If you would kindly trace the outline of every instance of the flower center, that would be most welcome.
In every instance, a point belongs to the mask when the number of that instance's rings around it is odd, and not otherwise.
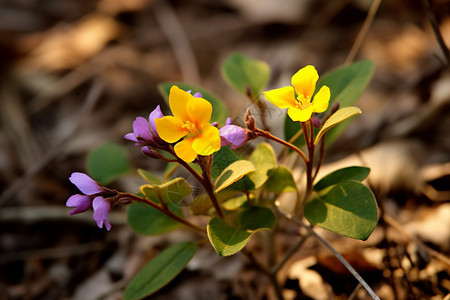
[[[309,95],[305,97],[304,95],[298,95],[297,100],[296,98],[296,103],[295,107],[301,110],[303,110],[310,106],[311,104],[310,100],[310,96]]]
[[[195,123],[188,121],[186,121],[182,126],[182,128],[188,130],[190,134],[197,135],[201,132],[200,131],[197,127]]]

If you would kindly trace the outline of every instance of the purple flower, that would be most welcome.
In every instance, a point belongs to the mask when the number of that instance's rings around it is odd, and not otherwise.
[[[72,195],[66,202],[66,206],[75,208],[68,214],[72,215],[84,212],[93,207],[94,211],[93,217],[99,228],[102,228],[104,223],[107,230],[110,230],[111,225],[107,219],[107,216],[110,209],[110,204],[103,196],[113,196],[113,191],[103,187],[87,175],[79,172],[73,172],[69,179],[84,195],[80,194]]]
[[[97,224],[99,228],[102,228],[104,223],[106,229],[109,231],[111,229],[111,225],[108,220],[107,218],[110,210],[110,203],[103,198],[104,197],[98,196],[96,197],[95,197],[92,203],[93,208],[94,212],[93,217]]]
[[[124,136],[124,138],[132,141],[136,142],[135,146],[143,146],[149,143],[153,143],[155,137],[159,137],[156,128],[155,123],[155,119],[160,118],[164,116],[161,111],[159,104],[154,110],[150,113],[148,122],[144,117],[137,117],[133,124],[133,133],[129,133]]]
[[[247,130],[241,127],[234,125],[231,124],[231,119],[227,117],[226,124],[225,126],[224,126],[219,130],[221,139],[221,146],[223,146],[230,145],[230,149],[236,149],[243,145],[248,139]]]
[[[70,197],[66,202],[66,206],[69,207],[76,207],[68,214],[72,215],[85,212],[86,211],[92,206],[92,198],[88,196],[77,194],[75,194]]]

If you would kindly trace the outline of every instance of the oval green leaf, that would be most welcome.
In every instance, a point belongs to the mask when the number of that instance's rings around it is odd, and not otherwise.
[[[191,194],[192,190],[188,182],[184,178],[178,177],[165,183],[158,185],[143,185],[140,189],[143,194],[149,199],[155,202],[159,202],[161,197],[165,203],[173,203],[178,204],[186,197]]]
[[[168,104],[170,88],[174,85],[178,86],[181,89],[185,91],[191,90],[192,95],[198,92],[202,94],[203,98],[210,102],[212,105],[213,109],[211,118],[211,122],[217,122],[221,125],[225,125],[226,120],[228,116],[228,109],[224,103],[219,97],[212,93],[204,89],[195,86],[182,83],[178,82],[165,82],[158,85],[158,89]]]
[[[162,182],[158,177],[149,172],[142,169],[138,169],[137,171],[140,176],[147,181],[152,184],[161,184]]]
[[[90,152],[87,158],[87,167],[86,165],[87,172],[93,179],[104,185],[109,183],[129,171],[130,167],[126,151],[118,144],[107,142],[96,148]]]
[[[273,172],[265,184],[265,190],[275,193],[296,192],[297,190],[296,184],[291,171],[284,166],[278,166]]]
[[[370,236],[377,223],[378,215],[376,202],[373,194],[366,186],[357,181],[345,181],[335,185],[325,193],[316,194],[314,198],[307,202],[304,209],[305,216],[311,223],[344,236],[356,239],[365,240]]]
[[[245,175],[251,172],[255,172],[255,167],[252,162],[245,160],[241,160],[234,162],[226,168],[222,172],[217,179],[215,184],[216,188],[215,189],[215,193],[219,192],[232,184],[240,179]]]
[[[238,53],[232,53],[223,63],[221,68],[222,74],[226,81],[234,88],[248,97],[248,89],[250,89],[252,100],[257,98],[260,93],[266,86],[270,78],[270,68],[266,62],[250,58]]]
[[[316,136],[314,143],[316,146],[320,140],[325,133],[335,126],[347,119],[355,115],[360,114],[361,114],[361,110],[359,108],[355,107],[345,107],[340,109],[333,114],[328,119],[323,125],[319,132]]]
[[[256,169],[256,171],[248,175],[249,179],[254,183],[254,189],[257,189],[263,185],[267,180],[277,166],[277,159],[274,151],[271,145],[267,143],[260,143],[257,147],[252,153],[249,159],[254,165]]]
[[[241,159],[237,153],[229,148],[230,147],[221,147],[219,151],[213,154],[213,161],[211,169],[211,175],[212,179],[216,179],[223,171],[224,169],[234,162],[237,161]]]
[[[368,176],[370,172],[370,168],[358,166],[352,166],[337,170],[325,176],[318,181],[314,186],[314,191],[320,191],[328,187],[344,181],[351,180],[362,181]]]
[[[211,219],[207,226],[207,234],[210,241],[213,247],[217,253],[221,256],[229,256],[234,254],[241,250],[246,244],[252,234],[244,230],[230,226],[223,220],[217,217]]]
[[[143,235],[159,235],[164,234],[184,226],[184,225],[178,222],[156,209],[148,205],[141,203],[133,203],[128,205],[127,216],[127,221],[131,228],[136,232]],[[181,207],[172,203],[169,203],[168,206],[170,210],[178,216],[183,217],[183,215]]]
[[[197,250],[197,245],[191,242],[179,243],[168,248],[159,254],[144,266],[130,282],[126,288],[124,294],[124,300],[130,300],[141,299],[157,291],[168,283],[178,274],[182,271],[195,254]]]
[[[253,206],[246,209],[240,213],[239,218],[242,230],[252,231],[267,230],[271,230],[275,226],[276,220],[275,215],[271,209],[266,207],[260,206]]]

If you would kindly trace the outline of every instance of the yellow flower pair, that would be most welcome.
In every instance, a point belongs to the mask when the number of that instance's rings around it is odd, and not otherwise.
[[[212,105],[205,99],[192,96],[191,94],[182,90],[176,86],[172,86],[170,90],[169,99],[169,106],[174,116],[165,116],[155,120],[156,128],[159,135],[165,142],[172,143],[178,142],[174,147],[175,153],[178,157],[187,162],[191,162],[199,155],[207,156],[219,150],[221,146],[221,142],[219,130],[210,124],[212,109]],[[179,141],[183,137],[183,140]]]
[[[327,110],[330,97],[330,89],[326,86],[322,86],[313,98],[313,96],[319,76],[317,71],[313,66],[309,65],[300,70],[292,76],[291,83],[293,85],[268,91],[263,93],[266,99],[279,108],[288,108],[287,112],[290,118],[294,121],[306,122],[310,119],[313,113],[320,113]]]

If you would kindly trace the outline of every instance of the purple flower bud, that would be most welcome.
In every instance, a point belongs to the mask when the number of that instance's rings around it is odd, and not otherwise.
[[[93,217],[95,221],[96,221],[99,228],[102,228],[104,223],[106,229],[109,231],[111,229],[111,225],[107,219],[110,208],[110,204],[103,197],[99,196],[93,200],[92,204],[94,212]]]
[[[104,189],[95,181],[87,175],[83,173],[77,172],[73,172],[75,173],[72,173],[69,179],[78,189],[86,195],[92,195],[100,193],[104,191]]]
[[[331,114],[333,114],[339,109],[340,105],[341,104],[337,101],[333,103],[331,110]]]
[[[153,136],[159,136],[156,129],[155,120],[156,119],[164,117],[164,116],[160,108],[160,105],[159,105],[150,113],[149,118],[149,122],[151,126],[150,130],[151,129]]]
[[[248,139],[247,130],[241,127],[235,125],[231,125],[231,120],[229,117],[226,122],[226,125],[224,126],[219,130],[221,139],[221,146],[223,146],[230,145],[230,149],[236,149],[243,145]]]
[[[148,142],[152,142],[153,140],[153,136],[150,130],[150,125],[148,121],[144,118],[142,117],[137,117],[135,121],[133,123],[133,133],[128,133],[123,137],[127,139],[136,142],[135,146],[144,145]]]
[[[217,128],[218,126],[218,122],[215,122],[211,123],[212,126]]]
[[[153,149],[147,146],[144,146],[141,150],[143,154],[151,158],[160,159],[164,158],[163,157],[160,153]]]
[[[66,202],[66,206],[69,207],[76,207],[68,214],[72,215],[85,212],[86,211],[91,208],[92,204],[92,197],[87,196],[85,195],[75,194],[70,197]]]
[[[321,128],[322,125],[320,119],[316,118],[318,117],[313,117],[313,124],[315,128]]]

